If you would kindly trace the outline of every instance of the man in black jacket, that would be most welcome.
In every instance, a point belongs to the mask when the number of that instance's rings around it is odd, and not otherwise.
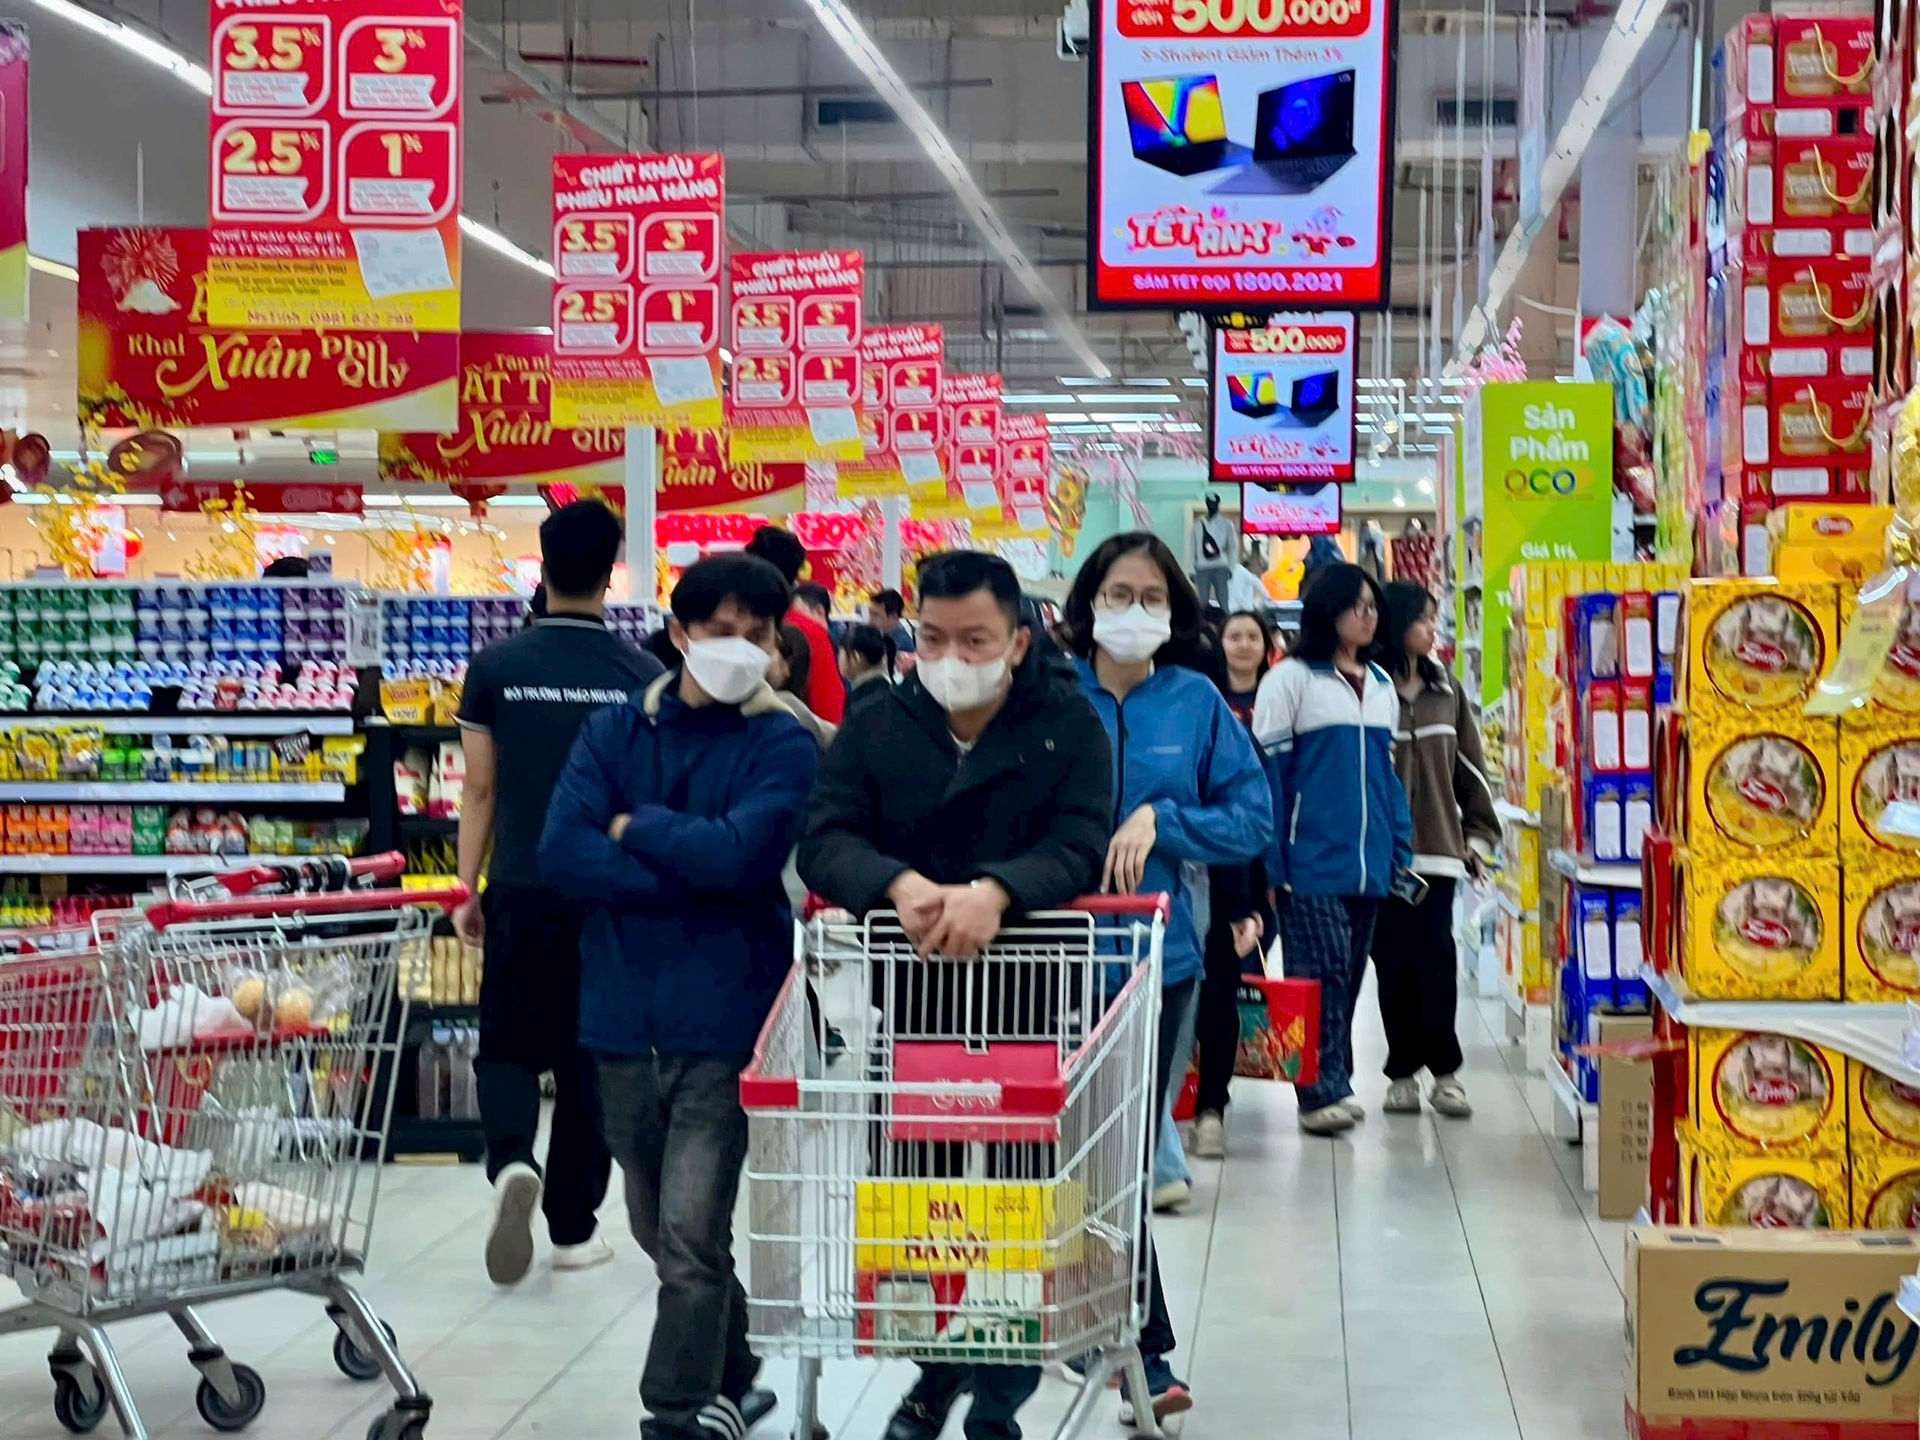
[[[872,703],[850,711],[820,772],[799,850],[799,872],[811,890],[856,913],[892,909],[921,954],[971,959],[994,940],[1007,916],[1054,908],[1096,888],[1112,828],[1112,757],[1101,722],[1075,682],[1029,655],[1034,639],[1021,620],[1021,595],[1012,568],[995,556],[957,550],[930,557],[919,569],[918,661],[906,681]],[[885,1440],[935,1440],[958,1396],[971,1384],[974,1397],[965,1422],[966,1440],[1020,1440],[1016,1413],[1039,1385],[1037,1367],[929,1365],[891,1420]]]

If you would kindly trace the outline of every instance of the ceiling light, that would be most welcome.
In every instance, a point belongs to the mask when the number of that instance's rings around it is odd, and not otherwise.
[[[1181,384],[1191,388],[1205,388],[1209,382],[1204,378],[1198,377],[1182,377]]]
[[[463,214],[459,220],[460,231],[481,245],[550,279],[554,277],[553,266],[545,260],[519,246],[500,232]]]
[[[1002,404],[1007,405],[1030,405],[1071,404],[1078,403],[1080,397],[1072,394],[1007,394],[1002,396]]]
[[[78,280],[78,272],[76,268],[59,262],[30,254],[28,260],[30,268],[71,282]]]
[[[1082,394],[1076,397],[1082,404],[1102,403],[1144,405],[1164,407],[1178,406],[1183,403],[1181,397],[1170,395],[1134,395],[1122,393],[1099,393],[1095,394]]]
[[[1061,384],[1069,386],[1083,386],[1103,384],[1108,382],[1103,378],[1096,378],[1073,376],[1060,376],[1059,380]]]
[[[490,507],[501,507],[528,508],[536,506],[546,507],[547,502],[543,497],[536,495],[509,495],[495,498],[487,502]]]
[[[168,71],[203,96],[212,97],[211,75],[205,68],[140,30],[96,14],[68,0],[32,0],[38,8],[109,41],[131,54]]]
[[[1168,379],[1162,378],[1133,378],[1122,380],[1123,385],[1139,387],[1158,387],[1163,388],[1171,386],[1172,382]]]
[[[1021,248],[951,142],[843,0],[805,0],[842,52],[855,64],[914,137],[933,166],[941,172],[980,235],[1028,297],[1044,312],[1057,339],[1096,375],[1105,378],[1111,374],[1067,306]]]
[[[1085,411],[1068,411],[1066,412],[1047,412],[1044,417],[1051,422],[1068,422],[1085,421],[1088,417]]]

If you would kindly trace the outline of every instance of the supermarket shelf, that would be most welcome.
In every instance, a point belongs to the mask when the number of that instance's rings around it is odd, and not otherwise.
[[[1555,871],[1580,883],[1618,888],[1639,889],[1641,885],[1641,871],[1638,863],[1604,864],[1585,861],[1563,850],[1556,849],[1548,851],[1549,863]]]
[[[307,734],[326,736],[353,734],[354,722],[350,715],[247,714],[140,715],[79,713],[67,716],[23,715],[0,715],[0,730],[41,729],[88,726],[113,735],[215,735],[237,737]]]
[[[1555,1134],[1575,1145],[1585,1143],[1588,1125],[1597,1125],[1597,1106],[1585,1101],[1571,1078],[1555,1055],[1542,1068],[1556,1111]]]
[[[1656,1001],[1675,1019],[1686,1026],[1763,1032],[1783,1035],[1836,1050],[1910,1086],[1920,1087],[1920,1070],[1906,1059],[1905,1043],[1914,1023],[1906,1003],[1867,1003],[1772,1001],[1705,1001],[1694,998],[1682,979],[1672,974],[1648,973],[1647,982]]]
[[[1538,828],[1541,822],[1538,813],[1502,800],[1495,800],[1494,806],[1497,817],[1503,821],[1530,828]]]
[[[1503,889],[1495,887],[1493,892],[1494,902],[1499,908],[1513,918],[1525,921],[1537,918],[1537,911],[1533,909],[1524,909]]]
[[[339,803],[345,799],[346,787],[337,783],[162,782],[93,782],[23,783],[0,784],[0,803],[76,802],[94,804],[125,802],[184,802],[200,800],[233,803],[288,802],[309,803]]]
[[[312,857],[270,855],[262,856],[193,854],[151,855],[91,855],[31,854],[27,855],[0,855],[0,874],[45,875],[149,875],[195,873],[211,874],[261,864],[299,863]]]
[[[1515,1016],[1524,1017],[1526,1010],[1526,1001],[1524,995],[1511,985],[1502,985],[1502,997],[1509,1012]]]
[[[448,1157],[471,1164],[484,1158],[486,1146],[484,1129],[479,1121],[454,1119],[423,1119],[417,1116],[395,1114],[392,1118],[386,1151],[388,1159],[407,1157]]]

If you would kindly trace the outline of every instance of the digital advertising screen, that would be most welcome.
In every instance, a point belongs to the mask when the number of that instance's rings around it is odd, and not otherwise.
[[[1358,332],[1357,317],[1350,312],[1279,314],[1264,328],[1241,329],[1219,326],[1213,330],[1210,393],[1209,469],[1212,480],[1348,481],[1353,480]]]
[[[1387,0],[1094,0],[1090,150],[1090,300],[1094,307],[1204,309],[1307,303],[1366,309],[1386,304],[1395,9]]]
[[[1242,533],[1251,536],[1287,537],[1337,533],[1341,528],[1343,513],[1341,485],[1330,483],[1295,485],[1276,483],[1247,483],[1242,486]]]

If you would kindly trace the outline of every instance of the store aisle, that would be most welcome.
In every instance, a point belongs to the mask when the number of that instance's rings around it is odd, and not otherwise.
[[[1545,1084],[1521,1076],[1518,1050],[1501,1040],[1498,1003],[1472,1002],[1461,1015],[1476,1117],[1466,1124],[1377,1114],[1383,1046],[1370,996],[1363,1006],[1361,1097],[1376,1113],[1347,1140],[1310,1140],[1296,1132],[1290,1094],[1274,1086],[1242,1085],[1225,1166],[1195,1161],[1196,1203],[1161,1227],[1163,1266],[1183,1344],[1176,1364],[1200,1397],[1184,1433],[1192,1440],[1237,1440],[1266,1434],[1328,1440],[1585,1440],[1620,1432],[1621,1227],[1597,1222],[1578,1182],[1578,1153],[1553,1140]],[[617,1200],[605,1212],[621,1249],[616,1264],[558,1281],[541,1268],[515,1293],[494,1291],[478,1263],[488,1199],[475,1169],[397,1167],[387,1172],[374,1274],[366,1286],[437,1402],[429,1440],[621,1440],[636,1434],[638,1357],[653,1308],[651,1271],[624,1231]],[[268,1409],[247,1433],[257,1440],[359,1440],[386,1401],[378,1388],[352,1386],[330,1364],[331,1329],[314,1303],[276,1296],[210,1309],[205,1318],[233,1354],[267,1376]],[[209,1433],[193,1410],[194,1376],[171,1326],[139,1321],[115,1332],[155,1440],[204,1440]],[[0,1438],[57,1440],[41,1334],[0,1340]],[[828,1369],[823,1415],[841,1440],[875,1440],[907,1372],[851,1363]],[[1029,1436],[1046,1436],[1069,1391],[1050,1380],[1030,1410]],[[791,1364],[772,1361],[766,1378],[779,1389],[790,1382]],[[1111,1410],[1085,1434],[1119,1436]]]

